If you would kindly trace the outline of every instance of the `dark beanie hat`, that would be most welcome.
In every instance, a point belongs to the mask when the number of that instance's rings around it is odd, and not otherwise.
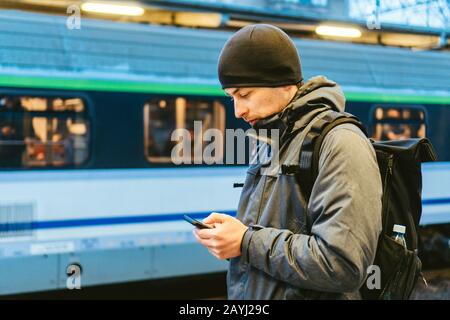
[[[285,32],[274,26],[266,24],[256,24],[246,26],[236,32],[225,44],[219,57],[218,70],[219,79],[223,89],[234,87],[273,87],[296,84],[302,81],[302,77],[300,61],[297,50],[293,42]]]

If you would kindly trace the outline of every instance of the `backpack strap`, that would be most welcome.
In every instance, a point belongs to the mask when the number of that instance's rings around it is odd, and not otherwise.
[[[317,179],[320,153],[321,146],[326,135],[334,128],[342,124],[349,123],[353,124],[360,128],[367,136],[366,130],[363,124],[354,116],[348,113],[332,111],[327,114],[313,125],[303,141],[302,146],[300,150],[299,169],[298,175],[302,191],[305,197],[306,202],[308,203],[316,177]]]

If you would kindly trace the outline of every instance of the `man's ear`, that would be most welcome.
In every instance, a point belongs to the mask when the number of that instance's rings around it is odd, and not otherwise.
[[[297,89],[297,86],[295,85],[286,85],[288,86],[284,86],[283,89],[285,91],[290,91],[294,89],[294,88]]]

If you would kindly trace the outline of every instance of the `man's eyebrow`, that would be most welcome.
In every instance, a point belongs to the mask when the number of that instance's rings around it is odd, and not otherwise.
[[[225,90],[225,93],[226,95],[231,96],[237,93],[241,88],[237,88],[230,94],[228,94]]]

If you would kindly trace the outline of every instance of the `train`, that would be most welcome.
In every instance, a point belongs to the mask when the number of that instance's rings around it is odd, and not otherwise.
[[[110,284],[220,273],[227,269],[227,261],[217,260],[194,240],[191,225],[182,220],[184,213],[202,219],[214,211],[235,215],[241,189],[233,187],[244,181],[246,165],[193,163],[176,165],[170,161],[171,132],[176,128],[192,129],[193,121],[202,121],[217,130],[250,128],[243,120],[234,118],[233,103],[221,90],[217,77],[217,57],[232,31],[138,24],[82,18],[80,29],[68,29],[65,16],[0,9],[0,296],[67,289],[71,266],[80,267],[81,288]],[[363,121],[373,139],[399,139],[411,137],[428,137],[436,150],[438,161],[423,164],[423,203],[422,226],[446,226],[450,221],[450,79],[450,54],[443,52],[294,38],[300,56],[305,79],[321,74],[341,85],[346,96],[346,110]]]

